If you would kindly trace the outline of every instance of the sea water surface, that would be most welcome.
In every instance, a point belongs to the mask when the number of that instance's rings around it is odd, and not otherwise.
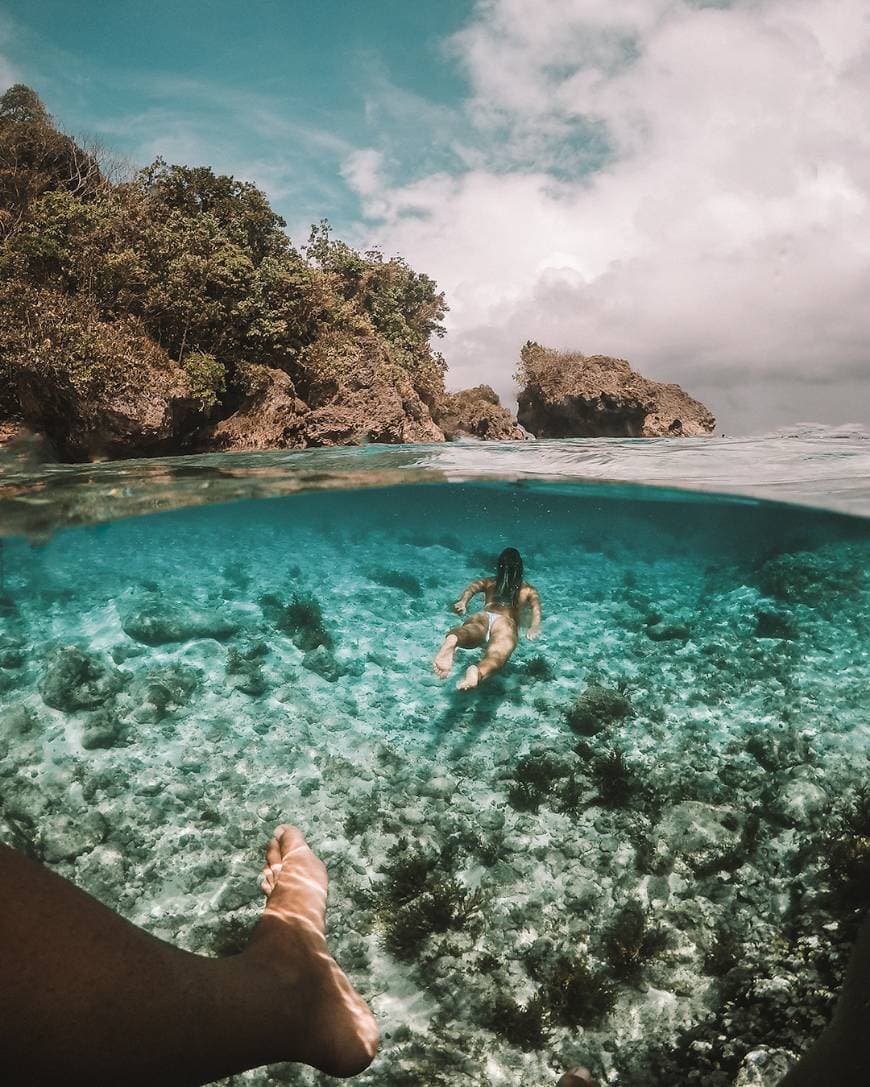
[[[867,889],[870,813],[866,787],[870,731],[870,442],[861,431],[801,429],[764,439],[657,442],[588,441],[339,450],[64,466],[35,464],[24,447],[0,465],[0,838],[42,860],[148,931],[202,954],[227,954],[242,947],[263,903],[256,884],[265,842],[278,821],[298,822],[331,873],[328,935],[336,956],[378,1015],[384,1041],[374,1065],[358,1082],[379,1087],[543,1087],[580,1061],[610,1084],[774,1085],[827,1020]],[[430,662],[445,632],[458,621],[449,606],[472,579],[490,574],[502,547],[518,547],[544,607],[540,640],[523,640],[503,671],[473,693],[456,692],[455,681],[476,653],[461,654],[450,682],[437,679]],[[330,1080],[289,1064],[237,1076],[235,1084],[321,1084]]]

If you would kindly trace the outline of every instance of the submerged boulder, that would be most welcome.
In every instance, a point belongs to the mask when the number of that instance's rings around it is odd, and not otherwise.
[[[670,809],[655,828],[656,855],[671,862],[678,857],[682,858],[696,871],[711,872],[721,865],[729,864],[741,848],[746,817],[734,808],[707,804],[699,801],[683,801]]]
[[[15,703],[0,710],[0,738],[4,737],[17,739],[32,731],[35,721],[35,716],[30,708],[23,703]]]
[[[813,551],[784,552],[768,558],[759,571],[761,587],[765,593],[779,601],[819,605],[861,590],[867,575],[859,558],[847,549],[833,545]]]
[[[243,615],[226,608],[217,613],[184,604],[157,599],[146,601],[139,606],[131,605],[121,615],[123,629],[128,636],[144,644],[153,646],[206,638],[221,641],[235,634],[242,627]]]
[[[72,860],[103,842],[107,833],[106,819],[97,811],[73,815],[59,814],[46,821],[42,830],[41,839],[42,854],[47,862],[52,863],[67,860]]]
[[[124,735],[125,730],[122,722],[113,708],[103,707],[87,715],[82,728],[81,743],[85,750],[105,749],[114,747]]]
[[[305,668],[319,675],[330,682],[336,682],[344,673],[344,669],[331,652],[325,645],[320,645],[304,654],[302,663]]]
[[[39,684],[39,690],[44,702],[53,708],[69,712],[101,706],[121,688],[124,675],[108,663],[74,645],[60,647],[51,653]]]
[[[188,703],[200,680],[200,674],[195,668],[176,662],[155,666],[136,676],[125,693],[118,699],[120,708],[136,722],[152,723],[161,721],[180,707]]]
[[[267,690],[268,685],[262,670],[262,660],[266,646],[259,644],[240,650],[231,648],[227,654],[226,672],[230,685],[243,693],[253,696],[261,695]]]
[[[590,684],[565,711],[566,721],[575,733],[584,736],[594,736],[608,726],[631,716],[633,711],[630,701],[621,691],[609,689],[597,684]]]
[[[518,398],[518,422],[540,438],[593,437],[697,437],[712,434],[716,419],[703,404],[691,397],[678,385],[660,383],[642,377],[624,360],[599,355],[586,357],[581,354],[551,350],[529,342],[523,350],[518,377],[523,386]]]

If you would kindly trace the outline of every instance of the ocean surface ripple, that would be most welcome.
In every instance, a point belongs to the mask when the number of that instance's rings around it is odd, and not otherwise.
[[[790,503],[864,517],[870,516],[870,433],[858,426],[832,427],[804,424],[759,437],[687,439],[578,439],[499,443],[466,441],[438,445],[386,446],[373,445],[299,451],[259,452],[144,459],[82,465],[42,463],[27,444],[0,453],[0,535],[49,535],[63,525],[109,521],[137,514],[237,499],[271,497],[306,491],[478,480],[545,481],[580,490],[592,484],[637,485]]]

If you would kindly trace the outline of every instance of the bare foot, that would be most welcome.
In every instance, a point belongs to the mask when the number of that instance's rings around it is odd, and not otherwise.
[[[594,1078],[589,1070],[582,1066],[577,1066],[564,1074],[558,1082],[557,1087],[599,1087],[599,1082]]]
[[[456,634],[451,634],[446,636],[444,641],[435,658],[433,664],[433,668],[436,674],[442,679],[446,679],[453,667],[455,653],[458,641]]]
[[[462,691],[476,688],[480,682],[480,673],[477,665],[471,665],[467,670],[463,679],[457,685],[457,689]]]
[[[301,832],[293,826],[278,826],[268,847],[260,888],[269,897],[246,954],[259,957],[262,969],[274,972],[276,1002],[284,999],[288,1015],[288,1060],[303,1061],[332,1076],[345,1077],[355,1075],[370,1065],[378,1044],[378,1028],[371,1012],[330,954],[326,944],[324,922],[328,880],[325,867],[308,846]]]

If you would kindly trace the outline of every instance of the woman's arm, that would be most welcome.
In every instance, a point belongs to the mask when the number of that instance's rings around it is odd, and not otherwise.
[[[538,637],[542,616],[540,598],[536,589],[530,585],[526,585],[526,598],[525,603],[529,608],[531,612],[531,622],[527,634],[528,640],[533,640]]]
[[[473,581],[469,584],[462,594],[452,606],[454,611],[458,614],[464,614],[468,603],[477,593],[485,592],[492,578],[484,578]]]

